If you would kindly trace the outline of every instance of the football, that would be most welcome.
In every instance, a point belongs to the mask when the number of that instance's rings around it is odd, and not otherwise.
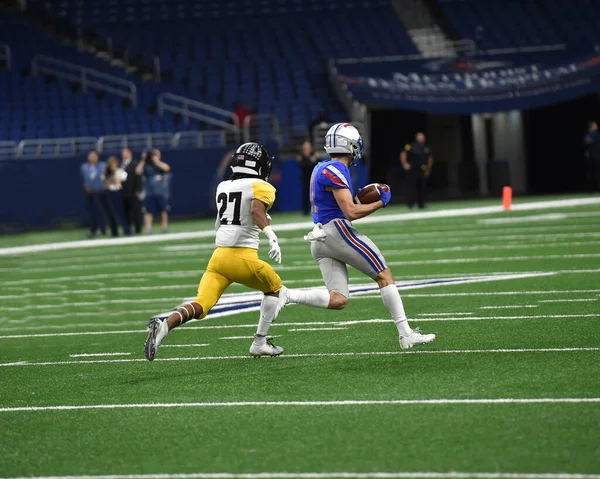
[[[376,202],[380,199],[380,194],[377,186],[381,187],[385,191],[389,191],[389,186],[385,184],[377,183],[373,183],[367,185],[359,191],[356,197],[357,203],[362,204],[368,204]]]

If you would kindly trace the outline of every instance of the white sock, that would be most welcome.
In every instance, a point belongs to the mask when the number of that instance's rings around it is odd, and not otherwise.
[[[287,289],[288,302],[301,304],[318,308],[327,308],[329,304],[330,298],[329,292],[323,289],[310,289],[306,290],[294,289]]]
[[[275,317],[276,310],[278,305],[278,298],[274,296],[270,296],[264,295],[261,303],[260,312],[260,317],[256,335],[265,336],[267,335],[270,326]]]
[[[160,345],[169,332],[169,330],[168,325],[166,320],[162,320],[161,323],[159,330],[156,337],[156,342],[157,346]]]
[[[391,284],[380,289],[383,302],[386,307],[390,312],[393,320],[397,327],[400,335],[405,336],[411,334],[412,330],[408,324],[408,322],[400,295],[395,284]]]

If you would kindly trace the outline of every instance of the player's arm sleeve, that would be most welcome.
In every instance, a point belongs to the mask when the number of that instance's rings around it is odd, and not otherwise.
[[[340,189],[349,188],[348,180],[338,168],[334,166],[330,165],[323,169],[321,173],[321,177],[319,182],[325,189],[330,188]]]
[[[264,182],[257,182],[252,183],[253,194],[253,198],[265,204],[267,210],[272,206],[275,200],[275,188],[268,183]]]

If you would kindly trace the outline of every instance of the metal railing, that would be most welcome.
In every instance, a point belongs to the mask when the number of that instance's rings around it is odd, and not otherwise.
[[[237,143],[238,139],[233,138],[232,133],[226,130],[209,130],[205,131],[182,131],[174,133],[166,132],[123,135],[107,135],[100,137],[81,137],[38,139],[27,139],[18,143],[13,141],[0,141],[0,159],[21,158],[48,158],[81,154],[94,149],[100,153],[107,154],[119,153],[121,149],[127,147],[137,151],[148,150],[155,148],[166,150],[184,148],[206,148],[227,146]]]
[[[93,137],[73,137],[71,138],[43,139],[29,139],[19,142],[16,156],[21,157],[52,157],[73,155],[96,148],[97,138]]]
[[[230,143],[228,140],[228,135],[226,130],[219,130],[215,131],[193,131],[179,132],[174,135],[173,142],[173,148],[194,148],[217,147],[225,146]]]
[[[256,141],[261,143],[276,142],[280,147],[282,142],[280,131],[280,126],[277,118],[275,115],[267,114],[260,114],[256,115],[250,115],[245,118],[243,128],[243,141],[245,142]]]
[[[237,124],[237,117],[230,111],[188,98],[170,93],[163,93],[158,96],[157,104],[157,108],[159,116],[164,116],[165,111],[182,115],[185,124],[189,124],[190,118],[202,121],[208,124],[226,129],[235,132],[239,132],[239,127]]]
[[[11,51],[10,47],[6,44],[0,43],[0,60],[4,61],[7,69],[11,69],[11,59],[12,61]]]
[[[92,69],[86,68],[72,63],[41,55],[33,57],[31,64],[32,75],[42,74],[53,75],[60,78],[76,82],[81,85],[82,91],[85,91],[90,88],[107,92],[130,100],[133,107],[137,107],[137,89],[134,83],[115,76]]]
[[[522,53],[533,53],[565,50],[565,44],[554,44],[550,45],[545,45],[488,49],[474,50],[470,55],[500,55]],[[409,55],[402,55],[380,56],[368,57],[346,58],[335,59],[330,61],[330,65],[335,65],[384,62],[391,62],[417,60],[425,60],[424,56],[420,54],[411,54]],[[467,39],[468,42],[473,41]]]
[[[108,135],[99,137],[94,148],[100,153],[117,153],[123,148],[130,148],[134,150],[148,150],[153,148],[168,149],[172,147],[174,138],[172,133],[163,132],[161,133],[131,134],[129,135]]]
[[[0,159],[12,158],[17,155],[18,150],[18,146],[17,142],[13,141],[0,141]]]

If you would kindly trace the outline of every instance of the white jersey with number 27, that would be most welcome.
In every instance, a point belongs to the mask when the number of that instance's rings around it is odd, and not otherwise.
[[[217,214],[216,225],[217,230],[216,237],[216,245],[224,247],[242,247],[259,249],[259,235],[260,229],[255,225],[251,215],[251,204],[254,199],[258,200],[265,204],[267,210],[273,205],[275,198],[275,188],[267,182],[257,178],[245,178],[241,179],[223,181],[218,185],[216,193]]]

